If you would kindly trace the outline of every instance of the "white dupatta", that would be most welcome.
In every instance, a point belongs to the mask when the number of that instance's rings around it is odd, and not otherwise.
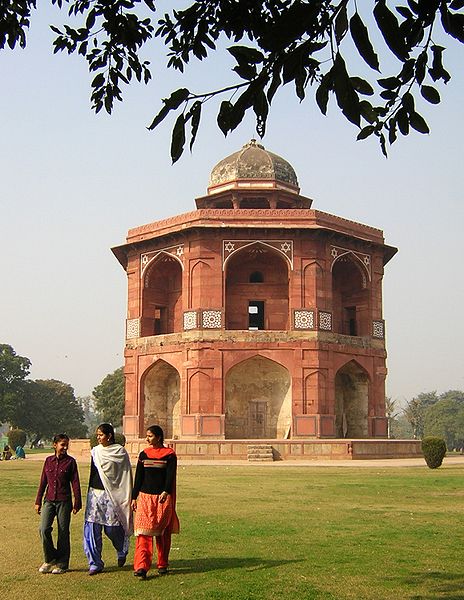
[[[92,457],[99,474],[105,490],[112,502],[121,524],[127,536],[133,535],[133,525],[131,505],[131,498],[133,483],[132,471],[129,457],[127,451],[119,444],[115,443],[105,447],[99,444],[91,450]]]

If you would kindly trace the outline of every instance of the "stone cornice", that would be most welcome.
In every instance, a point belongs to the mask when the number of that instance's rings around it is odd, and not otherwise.
[[[359,238],[382,245],[384,241],[382,230],[320,211],[312,209],[198,209],[193,211],[137,227],[129,230],[126,243],[135,243],[195,228],[236,228],[297,229],[325,229],[337,233]]]

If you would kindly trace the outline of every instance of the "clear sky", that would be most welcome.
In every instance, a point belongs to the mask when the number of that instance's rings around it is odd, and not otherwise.
[[[0,300],[0,343],[7,343],[32,361],[31,377],[60,379],[74,386],[77,395],[88,395],[104,376],[123,364],[124,322],[126,311],[126,275],[109,249],[124,242],[127,229],[194,209],[194,198],[205,194],[211,167],[255,136],[253,120],[248,120],[226,139],[216,126],[214,106],[203,118],[195,148],[172,167],[169,156],[171,120],[153,133],[145,129],[161,106],[160,99],[184,84],[202,92],[228,80],[231,62],[220,56],[206,69],[191,69],[185,83],[164,71],[165,60],[158,61],[151,86],[137,85],[125,92],[125,102],[110,116],[90,112],[87,65],[77,57],[53,56],[47,24],[61,20],[49,8],[35,15],[26,51],[0,52],[1,93],[0,230],[2,277]],[[419,108],[431,127],[431,135],[413,134],[394,143],[387,161],[373,139],[356,143],[356,129],[342,118],[332,103],[327,118],[319,114],[311,95],[301,105],[288,88],[275,104],[263,143],[266,148],[286,158],[296,169],[302,194],[314,198],[313,208],[384,229],[386,241],[400,250],[386,267],[384,281],[384,317],[386,321],[388,364],[387,394],[403,402],[424,391],[464,389],[463,349],[464,331],[464,299],[462,233],[464,223],[462,142],[464,138],[462,48],[449,42],[444,64],[454,76],[448,86],[440,86],[443,103],[435,107],[422,103]]]

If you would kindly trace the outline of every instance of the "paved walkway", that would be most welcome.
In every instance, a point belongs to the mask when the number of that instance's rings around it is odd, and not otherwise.
[[[261,468],[322,467],[359,467],[376,468],[399,467],[425,467],[425,462],[423,458],[383,459],[361,460],[287,460],[271,462],[249,462],[245,460],[205,460],[207,459],[193,460],[183,459],[179,456],[179,466],[224,466],[257,467]],[[454,465],[464,465],[464,455],[446,456],[443,462],[443,466]],[[37,461],[43,461],[48,454],[43,453],[38,454],[31,454],[27,456],[27,460]],[[79,463],[88,464],[90,461],[90,457],[77,457]]]

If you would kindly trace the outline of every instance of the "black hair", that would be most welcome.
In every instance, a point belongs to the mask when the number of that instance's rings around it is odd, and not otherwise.
[[[147,428],[147,431],[149,431],[154,435],[160,439],[160,443],[163,444],[164,442],[164,433],[162,428],[158,425],[152,425]]]
[[[109,443],[115,443],[115,434],[113,426],[109,423],[103,423],[99,425],[98,424],[97,430],[99,430],[104,434],[110,437]]]
[[[69,442],[70,439],[68,435],[64,433],[59,433],[61,434],[56,434],[53,438],[53,442],[54,444],[60,442],[58,441],[66,440]]]

